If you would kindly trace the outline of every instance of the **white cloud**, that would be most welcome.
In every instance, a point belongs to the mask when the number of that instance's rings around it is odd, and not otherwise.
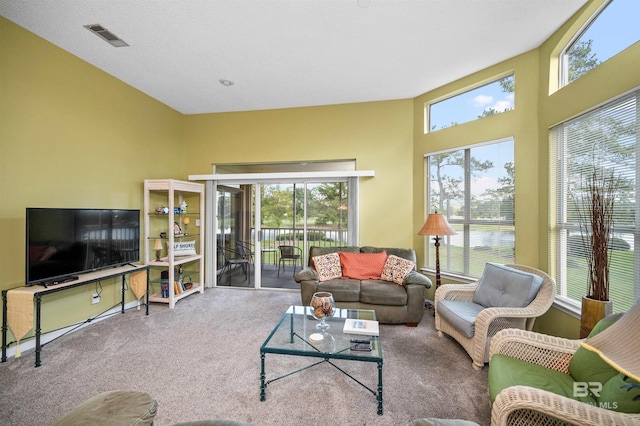
[[[473,97],[473,102],[474,106],[479,107],[485,106],[488,105],[493,102],[494,98],[492,96],[484,95],[479,95],[474,98]]]
[[[507,100],[502,100],[504,101],[498,101],[494,104],[492,108],[496,109],[495,110],[503,112],[503,111],[514,108],[513,107],[511,102]]]

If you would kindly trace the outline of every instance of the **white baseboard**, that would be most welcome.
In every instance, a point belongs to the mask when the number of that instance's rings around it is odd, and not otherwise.
[[[41,334],[41,345],[44,345],[67,333],[76,331],[94,323],[107,319],[111,314],[115,314],[121,311],[120,305],[111,309],[90,321],[78,326],[77,324],[53,331],[47,333]],[[33,336],[27,340],[20,342],[20,351],[23,353],[31,349],[35,349],[35,337]],[[18,345],[11,345],[13,346],[7,349],[7,358],[15,357],[16,347]],[[138,301],[133,301],[125,304],[125,309],[129,309],[138,306]]]

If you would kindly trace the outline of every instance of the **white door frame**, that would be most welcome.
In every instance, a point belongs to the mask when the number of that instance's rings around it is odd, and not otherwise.
[[[206,232],[205,269],[205,282],[207,287],[217,287],[216,265],[217,253],[216,235],[217,227],[217,187],[220,182],[226,185],[256,185],[256,213],[255,252],[259,254],[261,249],[259,217],[260,211],[260,185],[268,183],[311,183],[315,182],[342,181],[349,182],[349,223],[357,224],[358,213],[357,190],[359,178],[375,176],[375,171],[371,170],[362,171],[295,172],[265,173],[218,174],[189,175],[188,180],[193,181],[205,181],[205,213],[206,223],[213,225],[205,227]],[[358,225],[349,228],[348,238],[349,244],[359,245],[358,230]],[[255,277],[256,289],[260,287],[260,261],[259,256],[254,256],[255,262]]]

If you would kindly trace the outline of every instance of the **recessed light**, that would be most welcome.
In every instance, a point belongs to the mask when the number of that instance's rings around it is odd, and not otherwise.
[[[86,28],[110,44],[115,47],[121,47],[130,46],[126,42],[115,35],[99,24],[91,24],[89,25],[84,25],[85,29]]]
[[[235,83],[232,81],[224,79],[220,79],[219,82],[223,85],[227,87],[231,86]]]

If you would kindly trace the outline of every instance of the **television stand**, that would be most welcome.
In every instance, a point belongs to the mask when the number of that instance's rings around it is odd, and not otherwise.
[[[125,276],[143,270],[147,271],[146,296],[146,315],[149,315],[149,265],[126,265],[120,267],[92,272],[83,274],[63,283],[59,279],[56,286],[42,288],[41,286],[20,287],[8,290],[2,290],[2,353],[1,362],[7,362],[7,344],[8,324],[7,293],[15,291],[18,292],[26,292],[32,294],[35,306],[35,367],[41,366],[41,336],[42,298],[46,295],[89,284],[104,280],[122,277],[121,313],[125,314]],[[85,322],[90,322],[93,318]]]

